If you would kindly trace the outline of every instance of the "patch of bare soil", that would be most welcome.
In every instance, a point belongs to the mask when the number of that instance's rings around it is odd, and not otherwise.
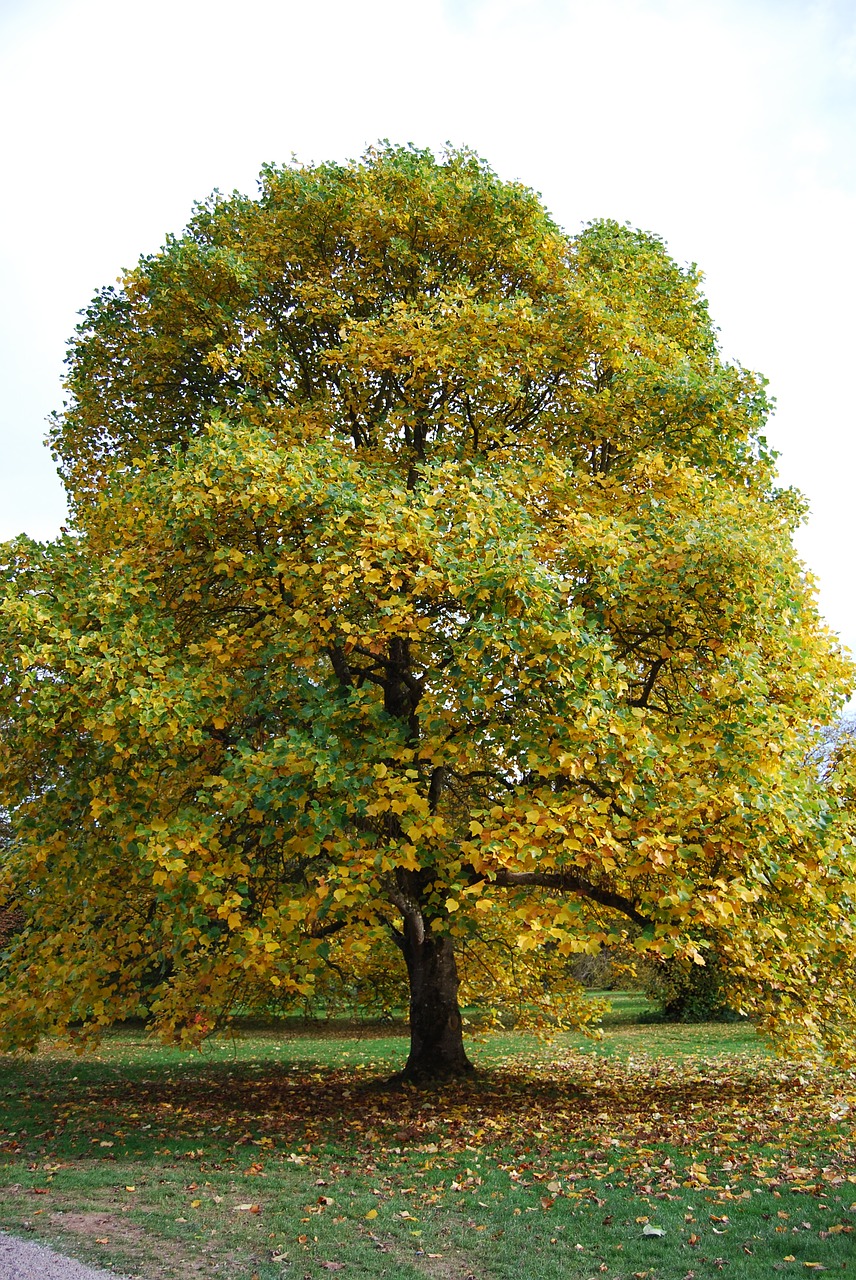
[[[98,1207],[97,1200],[111,1192],[90,1189],[85,1193],[86,1207],[81,1207],[80,1199],[65,1198],[60,1190],[36,1191],[13,1184],[0,1188],[0,1211],[14,1208],[9,1228],[20,1233],[21,1229],[32,1234],[33,1239],[94,1265],[109,1266],[129,1274],[135,1280],[220,1280],[231,1276],[236,1260],[232,1253],[205,1243],[187,1245],[165,1238],[147,1224],[132,1220],[128,1209],[120,1208],[116,1210]],[[154,1212],[153,1206],[135,1204],[135,1211],[144,1214]]]
[[[221,1280],[230,1274],[234,1259],[202,1247],[199,1257],[189,1256],[187,1249],[131,1220],[121,1210],[117,1213],[91,1210],[66,1212],[55,1211],[50,1214],[51,1227],[59,1241],[70,1238],[109,1248],[112,1265],[131,1271],[135,1280],[208,1280]]]
[[[471,1262],[464,1253],[451,1247],[447,1247],[442,1254],[419,1251],[415,1252],[405,1251],[394,1241],[380,1237],[370,1231],[365,1233],[379,1253],[389,1255],[395,1262],[407,1264],[430,1280],[490,1280],[486,1274],[482,1275],[472,1270]]]

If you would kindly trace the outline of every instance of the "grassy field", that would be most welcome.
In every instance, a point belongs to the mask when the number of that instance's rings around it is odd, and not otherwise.
[[[246,1028],[190,1057],[153,1045],[137,1030],[116,1031],[91,1058],[48,1047],[33,1056],[0,1057],[0,1228],[53,1243],[68,1253],[149,1280],[301,1280],[325,1276],[452,1280],[694,1280],[709,1276],[764,1277],[828,1270],[856,1275],[856,1163],[854,1078],[780,1062],[767,1055],[745,1024],[686,1027],[645,1021],[641,998],[617,994],[600,1043],[567,1036],[547,1046],[514,1033],[491,1038],[471,1049],[480,1070],[475,1080],[434,1092],[379,1090],[375,1083],[404,1062],[403,1028]]]

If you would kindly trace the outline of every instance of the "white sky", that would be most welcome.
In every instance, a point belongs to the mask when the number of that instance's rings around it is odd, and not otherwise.
[[[314,0],[77,0],[0,0],[0,413],[0,539],[25,531],[41,538],[54,536],[65,514],[62,490],[43,442],[46,415],[59,405],[64,344],[91,293],[184,226],[193,203],[214,189],[253,191],[261,163],[354,158],[379,137],[441,148],[446,140],[475,147],[505,179],[519,179],[540,191],[554,216],[570,232],[592,217],[610,216],[661,234],[678,260],[699,262],[726,355],[766,374],[779,406],[770,431],[784,481],[798,485],[810,500],[813,517],[798,539],[802,556],[819,581],[821,606],[829,622],[856,653],[856,597],[852,564],[856,408],[852,391],[856,316],[856,3],[851,0]]]

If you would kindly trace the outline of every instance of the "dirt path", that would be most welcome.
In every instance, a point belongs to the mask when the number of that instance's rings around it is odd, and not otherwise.
[[[46,1246],[0,1233],[0,1280],[120,1280],[116,1273],[92,1269],[75,1260],[64,1257]]]

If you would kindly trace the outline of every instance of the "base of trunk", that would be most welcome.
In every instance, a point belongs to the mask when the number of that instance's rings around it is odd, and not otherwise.
[[[444,1083],[457,1079],[468,1077],[474,1074],[475,1068],[461,1045],[461,1052],[452,1058],[446,1055],[423,1055],[414,1059],[412,1052],[403,1070],[390,1079],[390,1084],[398,1083],[425,1086],[437,1083]]]

